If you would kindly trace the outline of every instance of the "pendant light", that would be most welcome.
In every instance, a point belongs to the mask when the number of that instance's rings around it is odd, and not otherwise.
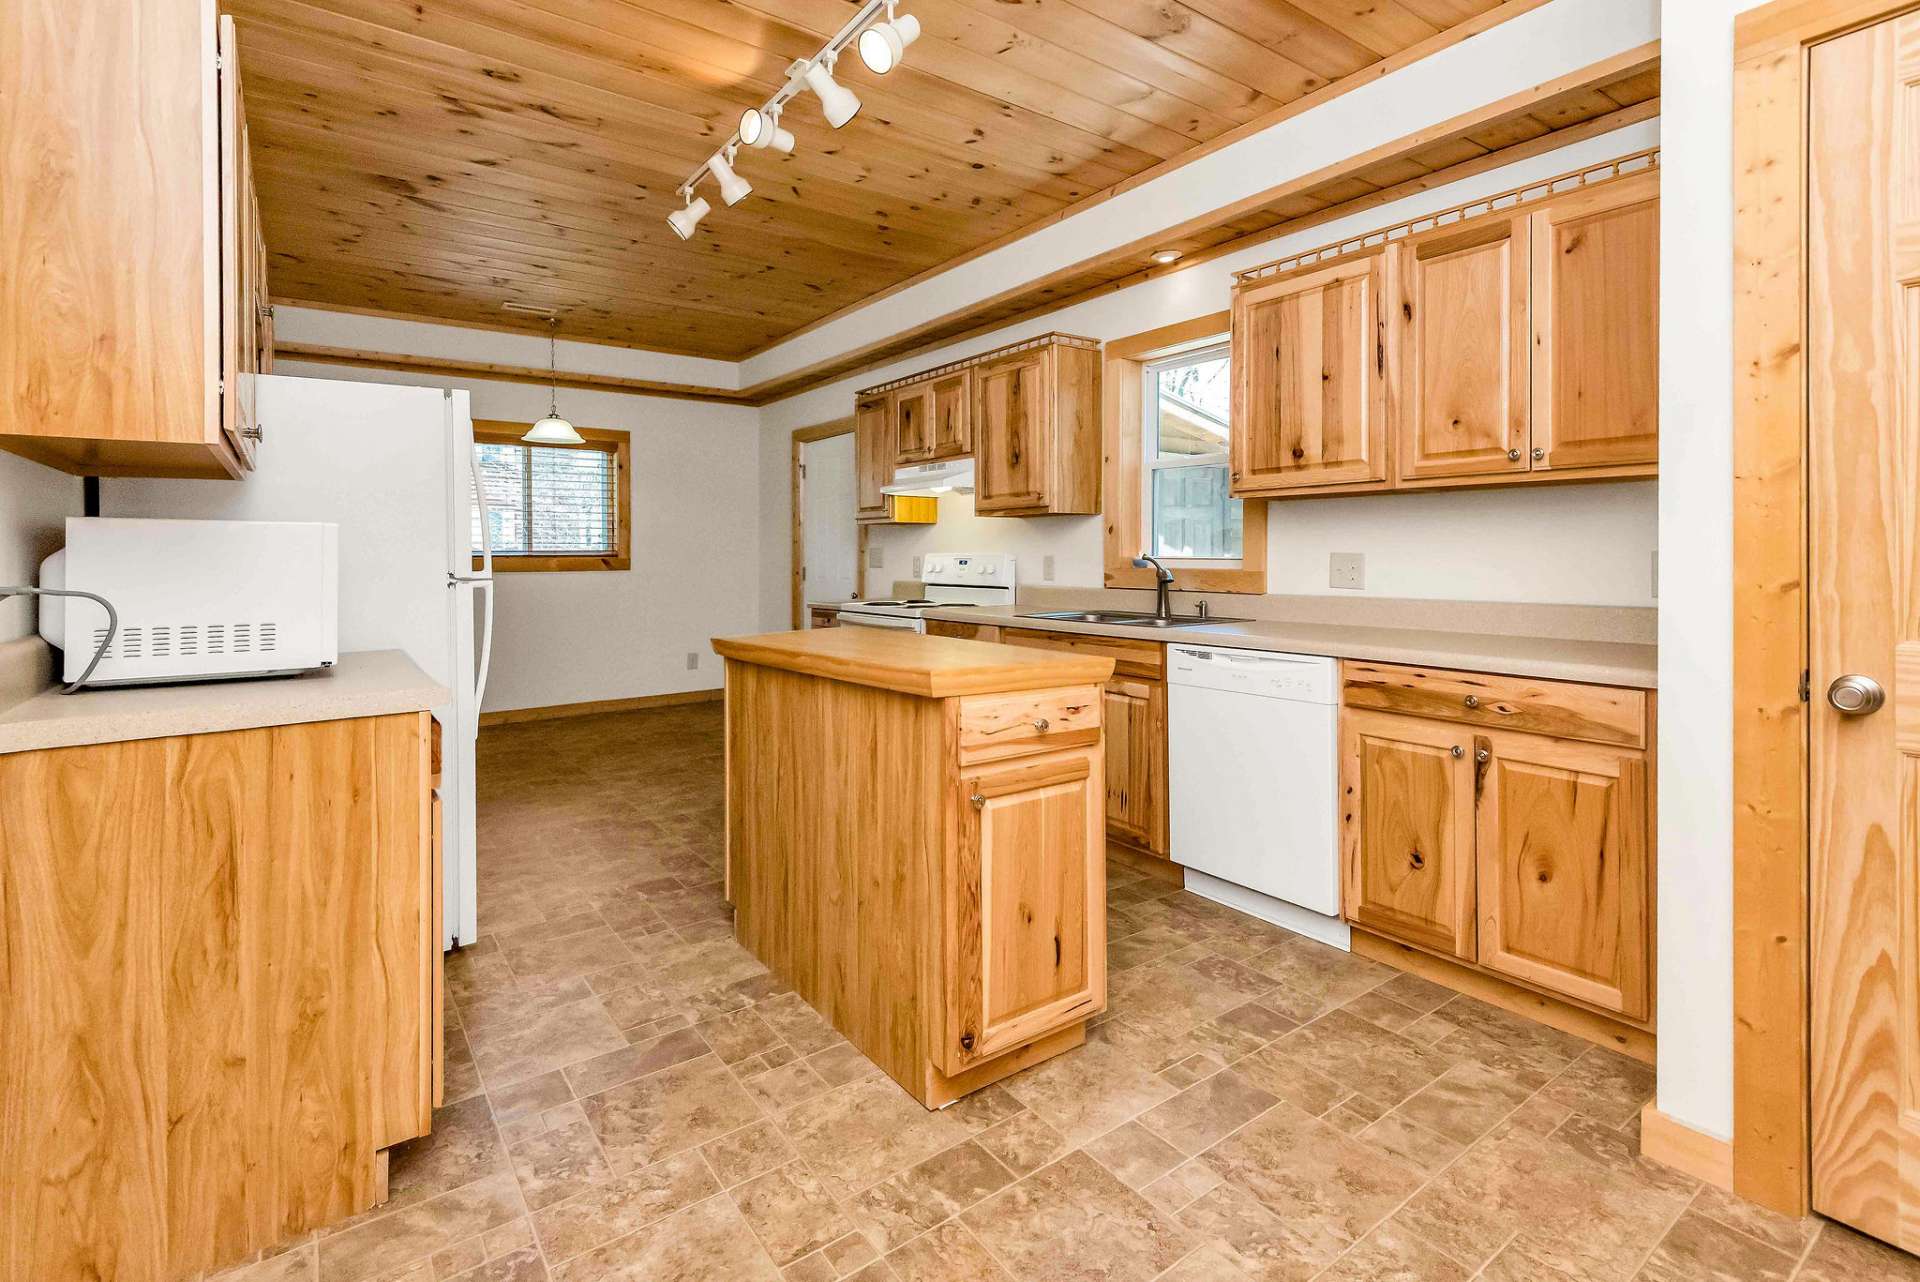
[[[586,443],[571,422],[560,415],[557,409],[557,317],[550,319],[550,407],[547,415],[532,425],[530,429],[521,439],[524,443],[535,445],[578,445]]]

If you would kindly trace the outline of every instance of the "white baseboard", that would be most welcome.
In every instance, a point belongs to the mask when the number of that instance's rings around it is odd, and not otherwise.
[[[1344,951],[1351,951],[1351,929],[1345,922],[1189,868],[1185,875],[1185,888],[1195,894]]]

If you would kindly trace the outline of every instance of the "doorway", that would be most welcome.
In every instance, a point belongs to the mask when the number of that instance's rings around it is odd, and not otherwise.
[[[1790,1215],[1815,1210],[1910,1251],[1920,1249],[1920,500],[1920,198],[1920,5],[1801,0],[1757,9],[1740,21],[1736,72],[1735,767],[1735,1191]]]
[[[865,528],[856,522],[855,438],[851,419],[795,430],[791,447],[792,549],[791,626],[797,629],[805,624],[807,602],[841,602],[864,595]]]

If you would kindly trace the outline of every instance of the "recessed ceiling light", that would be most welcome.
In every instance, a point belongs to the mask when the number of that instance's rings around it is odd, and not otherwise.
[[[1165,248],[1153,252],[1150,257],[1153,262],[1160,265],[1169,265],[1183,258],[1183,251],[1171,248]]]

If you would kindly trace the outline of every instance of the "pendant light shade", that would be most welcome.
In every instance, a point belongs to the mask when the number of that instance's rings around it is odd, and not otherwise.
[[[826,119],[830,126],[836,129],[843,127],[857,115],[861,108],[860,98],[839,84],[824,61],[817,59],[808,65],[802,79],[820,101]]]
[[[547,415],[533,424],[530,429],[521,439],[523,443],[535,445],[584,445],[584,439],[570,422],[559,414],[557,407],[557,318],[550,322],[550,407]]]

